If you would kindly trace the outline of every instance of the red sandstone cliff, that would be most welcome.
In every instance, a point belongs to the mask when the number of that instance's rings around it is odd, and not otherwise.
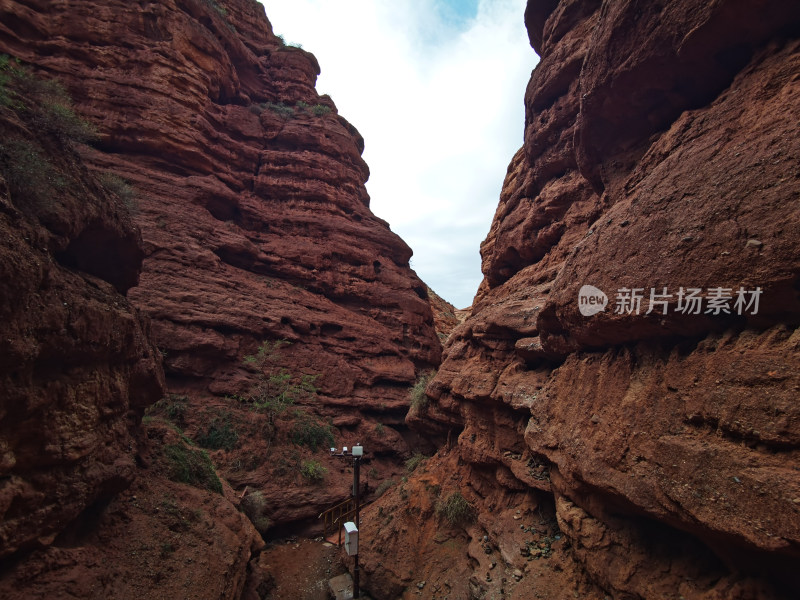
[[[408,416],[413,425],[450,441],[423,473],[385,497],[365,514],[367,583],[375,592],[406,597],[483,597],[483,593],[516,598],[789,598],[800,590],[795,566],[800,558],[800,297],[800,79],[800,9],[795,2],[669,2],[530,0],[525,16],[531,43],[541,58],[526,92],[525,144],[511,162],[491,230],[482,246],[484,276],[471,315],[449,338],[437,377],[428,385],[428,409]],[[435,508],[458,490],[476,511],[473,519],[452,527]],[[579,310],[579,289],[588,283],[610,297],[605,312],[585,317]],[[701,289],[702,314],[679,313],[679,287]],[[643,288],[642,310],[617,311],[619,289]],[[758,311],[735,309],[738,288],[762,291]],[[711,299],[718,287],[731,290],[727,310],[716,314]],[[647,315],[651,288],[661,293],[673,293]],[[418,537],[420,515],[430,534]],[[409,557],[391,564],[387,557]]]
[[[437,334],[442,343],[446,342],[449,336],[458,325],[463,322],[469,310],[461,310],[457,309],[451,304],[439,296],[431,289],[427,287],[427,294],[433,313],[434,322]]]
[[[59,79],[72,94],[79,112],[98,126],[99,138],[84,155],[94,169],[113,172],[135,190],[136,222],[141,229],[145,254],[139,283],[127,294],[131,302],[150,316],[153,337],[162,355],[168,390],[188,406],[182,426],[195,439],[222,413],[243,441],[214,457],[235,487],[263,488],[269,497],[274,523],[307,519],[347,494],[346,479],[325,487],[298,482],[303,492],[286,500],[283,484],[269,488],[285,458],[297,466],[309,455],[265,458],[274,448],[271,439],[248,435],[252,411],[234,398],[248,395],[259,375],[242,361],[266,340],[285,340],[279,363],[297,378],[313,375],[318,394],[299,402],[303,411],[332,425],[340,443],[361,441],[390,463],[409,453],[407,441],[413,439],[404,422],[409,389],[420,372],[437,366],[441,353],[425,286],[408,266],[412,250],[370,211],[365,184],[369,171],[361,156],[364,142],[354,127],[340,116],[330,98],[318,95],[314,87],[319,68],[315,57],[276,38],[260,4],[250,0],[178,0],[146,4],[86,1],[58,3],[8,0],[1,4],[0,49]],[[373,487],[387,474],[376,464]],[[287,441],[289,421],[278,441]]]
[[[0,390],[0,596],[10,599],[53,598],[149,598],[202,596],[238,599],[247,585],[259,587],[260,573],[248,572],[248,564],[263,542],[249,521],[220,492],[224,491],[207,458],[185,445],[176,432],[160,425],[140,426],[145,409],[164,395],[164,377],[159,353],[150,336],[149,320],[126,299],[126,292],[137,283],[144,255],[140,233],[130,217],[128,186],[111,173],[89,169],[82,156],[94,134],[92,126],[74,112],[70,98],[60,84],[5,56],[0,58]],[[174,576],[182,564],[196,560],[212,569],[189,580]],[[197,484],[202,475],[212,490]],[[183,484],[189,473],[194,485]]]
[[[406,399],[402,385],[413,383],[415,369],[438,363],[440,352],[424,285],[408,267],[411,249],[371,212],[364,184],[369,172],[360,155],[364,142],[355,129],[337,113],[331,99],[317,95],[314,86],[319,67],[312,54],[285,45],[273,34],[261,4],[248,0],[180,0],[141,6],[123,2],[32,3],[4,2],[2,38],[4,50],[59,77],[75,97],[79,111],[98,125],[100,137],[91,163],[119,174],[135,188],[146,255],[139,285],[131,291],[131,299],[152,317],[154,337],[164,354],[169,387],[219,396],[241,392],[246,374],[239,363],[265,339],[300,341],[292,350],[292,363],[319,375],[320,394],[330,406],[373,406],[380,397],[389,411],[401,409]]]
[[[142,258],[141,239],[123,203],[87,170],[75,148],[88,132],[71,114],[61,91],[2,61],[0,67],[0,362],[0,558],[47,543],[90,505],[108,500],[131,483],[135,473],[134,446],[135,424],[147,406],[163,393],[163,373],[145,321],[124,294],[137,281]]]
[[[260,4],[251,0],[176,0],[161,2],[1,0],[0,5],[0,52],[20,60],[37,77],[62,85],[73,99],[76,113],[96,127],[96,138],[55,159],[60,172],[79,179],[66,199],[55,187],[56,207],[31,215],[18,205],[21,199],[3,189],[3,337],[2,480],[2,553],[16,560],[0,581],[0,595],[114,597],[232,597],[266,592],[248,562],[259,544],[254,529],[234,507],[243,491],[263,497],[261,529],[302,523],[350,493],[344,465],[326,464],[330,473],[315,481],[318,443],[329,430],[339,443],[365,442],[371,455],[364,482],[372,488],[398,469],[416,436],[405,425],[409,388],[420,373],[438,365],[441,351],[425,286],[408,266],[412,250],[369,210],[362,137],[314,87],[319,68],[315,57],[276,38]],[[292,408],[277,416],[252,410],[253,387],[289,374],[296,390],[312,380],[317,393],[299,394]],[[206,444],[216,465],[237,492],[222,484],[226,498],[178,483],[209,474],[209,465],[186,439]],[[248,360],[264,341],[282,341],[261,370]],[[11,120],[3,125],[23,139],[38,132]],[[168,395],[138,427],[144,409],[164,394],[162,361]],[[180,580],[184,563],[200,565],[202,576]],[[105,174],[113,179],[113,194],[96,182]],[[19,162],[3,147],[5,166]],[[118,206],[124,195],[133,218]],[[218,445],[220,430],[231,436]]]
[[[516,598],[775,598],[796,596],[800,498],[798,475],[798,155],[798,10],[788,2],[644,3],[531,1],[525,16],[532,43],[542,58],[526,94],[525,147],[513,158],[490,234],[482,247],[485,277],[469,320],[455,330],[424,408],[411,423],[440,438],[444,447],[364,515],[366,584],[383,597],[478,597],[490,593]],[[3,285],[2,552],[17,559],[0,584],[4,596],[87,597],[239,596],[246,586],[246,563],[257,544],[252,529],[222,496],[170,482],[161,449],[182,445],[177,431],[157,420],[138,430],[138,414],[161,393],[158,363],[134,304],[149,312],[172,390],[187,395],[186,432],[193,436],[225,410],[252,445],[213,454],[235,485],[264,487],[272,506],[283,500],[269,482],[295,483],[300,493],[270,516],[291,521],[344,492],[305,483],[290,471],[300,459],[280,454],[285,464],[248,468],[241,453],[266,453],[259,420],[224,397],[246,391],[255,373],[241,362],[264,339],[288,338],[283,365],[322,378],[318,417],[336,417],[340,435],[370,435],[372,446],[390,455],[406,433],[399,421],[415,371],[435,365],[438,352],[423,288],[406,266],[409,250],[367,211],[359,136],[312,87],[317,68],[312,56],[276,41],[259,5],[242,0],[128,3],[1,1],[0,48],[64,82],[99,130],[100,140],[77,156],[3,109],[4,159],[8,167],[8,138],[35,139],[55,164],[52,175],[70,189],[55,206],[19,205],[19,179],[0,183]],[[684,315],[673,296],[666,315],[614,314],[615,292],[622,287],[660,288],[762,288],[759,314]],[[107,170],[124,177],[136,191],[145,257],[140,284],[134,288],[142,256],[135,226],[95,177]],[[611,296],[606,312],[587,318],[578,311],[578,289],[590,283]],[[202,554],[201,577],[182,581],[178,576]],[[150,474],[134,479],[134,456]]]

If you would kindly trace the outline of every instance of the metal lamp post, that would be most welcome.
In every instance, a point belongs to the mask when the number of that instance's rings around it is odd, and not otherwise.
[[[353,599],[360,598],[360,574],[358,550],[358,535],[360,524],[360,466],[363,455],[363,448],[359,443],[351,448],[351,453],[348,454],[348,448],[344,446],[339,454],[336,448],[330,448],[331,456],[342,457],[346,458],[352,456],[353,460],[353,488],[352,493],[355,505],[354,523],[355,527],[355,532],[348,531],[346,526],[346,541],[345,543],[347,552],[354,557],[353,592]],[[353,533],[355,533],[355,538],[354,548],[351,547],[351,541]]]

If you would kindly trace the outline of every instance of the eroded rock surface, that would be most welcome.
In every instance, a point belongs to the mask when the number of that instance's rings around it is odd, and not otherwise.
[[[431,289],[427,287],[427,293],[432,309],[437,335],[443,344],[452,332],[455,327],[464,321],[469,309],[457,309]]]
[[[0,315],[0,392],[0,561],[0,595],[4,598],[147,598],[182,597],[237,598],[266,582],[251,561],[264,543],[246,516],[235,509],[237,499],[228,487],[226,496],[208,457],[186,445],[177,431],[162,424],[145,434],[141,426],[144,410],[165,394],[161,355],[150,337],[149,321],[124,295],[137,282],[144,255],[140,233],[131,218],[124,186],[118,177],[89,168],[81,155],[93,129],[73,112],[69,97],[57,83],[11,60],[0,59]],[[187,578],[183,569],[194,562],[203,570]],[[216,486],[212,491],[198,484],[202,479]]]
[[[164,597],[234,599],[263,597],[263,592],[270,588],[269,576],[258,566],[258,554],[265,544],[247,517],[237,510],[238,499],[227,486],[216,479],[210,462],[206,463],[207,486],[196,480],[190,485],[175,480],[185,476],[172,451],[181,447],[181,458],[198,451],[182,442],[177,432],[161,423],[153,422],[138,431],[139,463],[143,464],[130,487],[113,497],[94,504],[77,519],[67,524],[53,544],[6,563],[0,583],[0,595],[7,599],[88,598],[106,598],[158,600]]]
[[[111,171],[131,188],[145,255],[139,282],[128,293],[129,300],[151,318],[152,335],[163,357],[168,390],[189,405],[185,425],[191,435],[205,429],[221,410],[235,422],[246,422],[253,411],[236,399],[250,392],[258,376],[243,360],[267,340],[285,340],[279,361],[294,377],[313,376],[318,393],[300,409],[333,425],[340,444],[361,441],[388,461],[409,455],[414,439],[404,423],[409,389],[420,373],[438,365],[441,351],[425,286],[409,267],[410,248],[370,211],[365,184],[369,171],[361,157],[364,141],[354,127],[338,114],[333,101],[314,90],[319,66],[314,56],[275,37],[262,4],[249,0],[176,0],[145,4],[83,0],[69,3],[3,2],[0,14],[0,49],[62,82],[75,100],[77,111],[97,126],[99,137],[83,157],[98,172]],[[268,486],[285,457],[296,471],[307,455],[265,458],[275,445],[264,438],[217,459],[235,486]],[[275,521],[316,518],[321,508],[346,496],[346,480],[341,486],[309,485],[296,502],[274,502]],[[285,492],[278,488],[264,491],[277,498]]]
[[[552,501],[570,564],[578,564],[597,591],[624,598],[789,598],[800,588],[794,567],[800,557],[800,297],[800,141],[799,8],[792,2],[563,2],[530,1],[525,16],[532,44],[542,58],[527,88],[525,143],[511,163],[491,230],[482,246],[484,279],[469,317],[446,343],[443,364],[428,388],[428,410],[410,414],[410,423],[442,440],[457,440],[459,489],[478,511],[479,530],[465,529],[473,540],[487,532],[508,494],[527,494],[537,506]],[[411,577],[374,566],[374,585],[417,598]],[[592,284],[608,296],[606,310],[589,317],[580,312],[579,289]],[[491,565],[473,561],[475,594],[501,590]],[[543,588],[526,575],[545,558],[532,557],[511,597],[534,598]],[[548,581],[562,577],[565,585],[550,597],[573,597],[563,562],[554,562]],[[702,311],[681,311],[688,288],[700,289]],[[394,531],[390,523],[366,551],[383,552]],[[639,289],[643,297],[638,312],[621,289]],[[713,296],[727,295],[726,310],[714,310]],[[761,290],[757,312],[748,292]],[[442,570],[427,568],[427,578],[440,577]],[[746,303],[736,305],[740,288]]]
[[[2,70],[4,100],[0,109],[0,396],[0,559],[50,544],[66,525],[91,506],[106,501],[131,484],[136,472],[134,430],[146,407],[163,394],[163,375],[157,350],[149,338],[148,323],[123,294],[137,281],[143,255],[140,236],[121,200],[102,185],[80,159],[69,121],[58,117],[69,113],[66,99],[46,81],[6,64]]]
[[[41,170],[54,196],[31,213],[2,181],[2,238],[3,390],[0,498],[2,553],[20,559],[4,584],[13,590],[36,579],[40,595],[54,594],[60,578],[71,578],[70,594],[182,596],[237,597],[257,583],[245,573],[256,533],[230,504],[156,480],[133,437],[145,408],[164,396],[164,373],[169,394],[151,420],[177,428],[207,446],[237,495],[263,493],[265,524],[294,528],[350,494],[346,464],[319,463],[327,453],[327,436],[299,442],[296,425],[331,429],[340,444],[365,443],[374,462],[365,471],[364,484],[374,487],[396,470],[416,440],[404,424],[409,388],[420,373],[438,365],[441,352],[426,288],[409,267],[411,249],[369,210],[362,137],[313,86],[320,69],[314,56],[275,37],[261,3],[250,0],[173,0],[147,3],[78,1],[62,3],[8,0],[0,3],[0,51],[45,80],[59,82],[74,100],[76,118],[85,118],[96,127],[96,138],[56,158],[56,171]],[[156,569],[160,501],[173,505],[174,495],[184,503],[213,505],[212,515],[187,525],[192,548],[163,548],[163,552],[189,562],[211,541],[208,578],[181,589],[175,580],[181,569]],[[249,393],[265,376],[245,361],[266,341],[284,340],[270,375],[312,378],[317,393],[304,395],[280,416],[254,411]],[[121,545],[108,550],[119,570],[98,563],[106,536],[133,536],[145,557],[127,562]],[[124,524],[128,496],[117,496],[135,480],[135,456],[140,461],[136,497],[146,497],[145,515],[130,510],[128,528]],[[38,133],[32,125],[6,120],[5,70],[0,95],[3,127],[24,141]],[[30,167],[22,158],[38,157],[8,145],[4,136],[0,155],[7,165]],[[140,587],[123,586],[139,565],[150,569]],[[198,531],[210,523],[220,526],[218,541]],[[113,193],[97,183],[108,174]],[[219,445],[218,423],[229,436]],[[94,584],[111,579],[103,592]]]
[[[322,401],[340,411],[375,407],[377,397],[399,425],[407,401],[404,387],[414,382],[416,370],[436,364],[441,354],[424,285],[407,266],[412,250],[370,211],[365,186],[369,171],[361,156],[364,142],[354,127],[338,115],[331,98],[319,96],[314,88],[319,67],[313,55],[285,44],[273,34],[261,4],[247,0],[220,2],[186,0],[142,5],[84,2],[43,7],[23,2],[4,2],[2,38],[4,50],[61,78],[76,100],[79,111],[98,125],[100,138],[89,160],[100,168],[114,170],[134,187],[146,255],[139,284],[129,292],[133,302],[152,316],[154,337],[164,355],[170,389],[221,396],[241,393],[250,382],[240,360],[268,338],[295,341],[287,359],[300,371],[317,374]]]

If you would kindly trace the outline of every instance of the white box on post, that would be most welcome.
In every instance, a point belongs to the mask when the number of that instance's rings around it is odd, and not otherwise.
[[[345,536],[345,549],[349,557],[350,556],[358,555],[358,530],[354,522],[347,522],[344,524]]]

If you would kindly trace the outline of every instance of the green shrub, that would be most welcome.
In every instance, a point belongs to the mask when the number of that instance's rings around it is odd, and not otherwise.
[[[277,103],[268,102],[261,106],[270,110],[285,119],[289,119],[293,117],[295,113],[295,111],[293,107],[286,105],[281,102]]]
[[[414,471],[427,457],[420,453],[414,453],[414,455],[408,459],[405,463],[406,468],[409,473]]]
[[[19,80],[27,74],[19,59],[13,58],[6,54],[0,55],[0,106],[11,108],[13,110],[20,111],[25,109],[25,105],[20,98],[16,88],[19,88]]]
[[[428,482],[425,482],[424,484],[427,491],[435,497],[439,497],[441,490],[441,485],[439,484],[432,485]]]
[[[64,143],[86,143],[97,139],[98,135],[96,128],[92,124],[78,116],[74,111],[65,90],[59,84],[55,84],[53,88],[54,94],[51,100],[44,104],[43,111],[34,118],[34,122],[39,125],[46,131],[50,132]]]
[[[238,432],[235,430],[230,421],[230,414],[226,412],[215,416],[202,433],[196,436],[196,443],[202,447],[213,450],[224,449],[229,451],[236,447],[239,437]]]
[[[217,12],[223,17],[227,16],[227,9],[220,5],[214,0],[203,0],[205,4],[209,6]]]
[[[56,195],[67,186],[67,179],[58,172],[37,146],[26,140],[1,140],[0,145],[0,170],[9,187],[12,197],[23,199],[31,206],[40,208],[52,204]]]
[[[376,423],[375,427],[374,428],[376,433],[379,437],[383,437],[385,434],[385,426],[381,423]]]
[[[302,461],[300,470],[302,475],[306,478],[312,481],[320,481],[324,478],[328,471],[319,461],[313,459],[305,461]]]
[[[300,413],[291,431],[290,437],[294,444],[300,446],[305,446],[316,452],[320,447],[329,448],[334,446],[334,437],[331,426],[320,421],[312,417]]]
[[[111,193],[117,196],[120,200],[128,209],[132,213],[138,212],[138,205],[136,201],[137,192],[125,179],[111,172],[106,172],[100,175],[99,180],[102,186]]]
[[[270,464],[273,476],[278,477],[294,476],[301,468],[301,460],[299,452],[295,449],[291,449],[288,454],[279,454]]]
[[[393,487],[396,483],[393,479],[388,479],[381,482],[378,486],[375,491],[376,498],[381,497],[389,488]]]
[[[331,108],[329,106],[321,104],[315,104],[311,109],[312,113],[316,116],[323,116],[328,114],[331,112]]]
[[[90,123],[77,115],[72,106],[72,99],[62,84],[55,80],[46,80],[34,75],[25,66],[11,70],[13,86],[19,101],[15,106],[18,112],[35,126],[57,138],[63,143],[85,143],[97,138],[96,128]]]
[[[255,517],[255,519],[251,521],[256,529],[257,529],[262,536],[268,531],[272,524],[270,519],[263,515],[261,516]]]
[[[206,451],[192,448],[179,443],[165,446],[164,452],[169,464],[169,477],[174,481],[188,484],[222,494],[222,485],[215,471],[212,463]]]
[[[437,503],[436,511],[439,516],[445,518],[451,525],[455,526],[464,523],[468,523],[473,521],[475,517],[475,512],[473,507],[462,495],[459,491],[451,493],[445,501]]]
[[[7,55],[1,55],[0,60],[0,105],[8,107],[17,112],[26,123],[37,129],[45,132],[65,144],[74,143],[84,143],[97,139],[97,130],[92,124],[78,116],[73,109],[71,97],[60,82],[41,78],[35,75],[17,60],[12,61]]]
[[[166,417],[181,428],[186,426],[187,403],[188,397],[171,394],[170,396],[170,400],[166,405],[164,410],[165,410]]]
[[[428,384],[435,375],[437,371],[428,371],[421,374],[411,389],[409,394],[411,407],[417,410],[422,410],[427,406],[428,400],[425,390]]]
[[[8,107],[13,105],[13,100],[14,94],[8,89],[7,85],[11,77],[10,70],[12,69],[10,57],[4,54],[0,56],[0,106],[4,106]]]
[[[244,355],[243,362],[247,364],[254,363],[262,370],[268,368],[269,364],[274,364],[278,362],[280,358],[280,348],[290,344],[286,339],[279,339],[277,340],[266,340],[259,346],[256,355]]]
[[[255,355],[248,355],[243,358],[244,365],[253,365],[259,373],[254,385],[245,396],[240,399],[251,404],[254,410],[266,413],[271,424],[278,415],[282,414],[294,403],[301,400],[310,400],[316,397],[317,389],[314,384],[317,375],[308,375],[304,374],[298,377],[284,368],[276,366],[279,356],[279,348],[289,343],[284,340],[264,341]]]
[[[187,403],[188,397],[184,395],[170,394],[165,398],[163,398],[146,409],[146,414],[151,415],[162,413],[170,421],[181,430],[186,427]]]
[[[297,401],[316,397],[317,388],[314,384],[317,376],[302,374],[299,379],[283,367],[276,372],[271,374],[261,381],[257,389],[253,404],[256,410],[269,413],[281,413]]]

